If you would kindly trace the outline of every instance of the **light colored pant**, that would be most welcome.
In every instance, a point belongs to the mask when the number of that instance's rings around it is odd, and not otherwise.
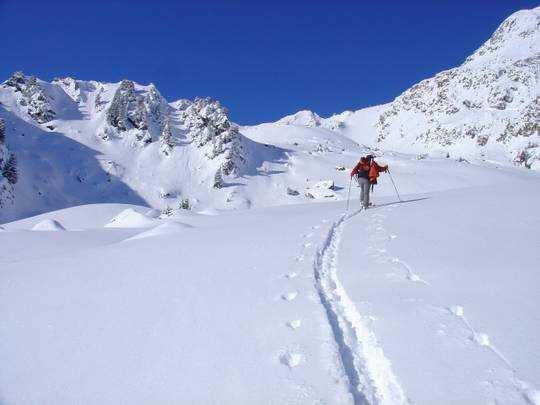
[[[370,199],[370,192],[371,184],[367,178],[357,177],[357,181],[358,185],[361,189],[360,200],[364,208],[368,208],[369,207]]]

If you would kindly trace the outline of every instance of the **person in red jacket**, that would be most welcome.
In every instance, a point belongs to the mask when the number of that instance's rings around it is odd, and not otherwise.
[[[357,182],[361,190],[361,194],[360,199],[364,208],[367,209],[370,205],[370,189],[372,185],[377,184],[377,179],[380,172],[387,172],[388,168],[388,165],[382,166],[375,162],[373,155],[368,155],[361,158],[352,170],[350,174],[351,177],[356,176]]]

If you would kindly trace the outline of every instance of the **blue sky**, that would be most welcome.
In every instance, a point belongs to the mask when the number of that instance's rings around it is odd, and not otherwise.
[[[0,0],[0,34],[2,38],[0,76],[3,81],[16,69],[49,80],[56,76],[70,76],[86,80],[117,81],[126,78],[143,83],[153,82],[168,100],[208,96],[218,99],[229,108],[232,119],[240,123],[272,121],[301,109],[311,109],[324,116],[337,112],[388,102],[411,85],[440,71],[458,65],[483,42],[509,14],[520,9],[534,7],[537,3],[525,0],[347,1],[293,1],[237,1],[233,0],[211,1],[81,1],[46,1]]]

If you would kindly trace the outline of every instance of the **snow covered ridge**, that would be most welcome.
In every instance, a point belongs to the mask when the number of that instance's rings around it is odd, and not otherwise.
[[[303,126],[315,128],[316,127],[320,127],[332,130],[338,130],[344,128],[346,124],[343,118],[348,116],[353,113],[351,111],[347,111],[339,115],[335,115],[329,118],[323,118],[314,112],[307,110],[303,110],[293,114],[282,118],[276,122],[278,124]]]
[[[344,173],[364,152],[380,149],[393,164],[391,151],[462,159],[472,162],[486,161],[539,169],[539,85],[540,67],[539,8],[517,12],[509,17],[486,43],[459,67],[443,72],[412,87],[390,103],[322,118],[312,111],[301,111],[276,122],[238,128],[227,116],[227,111],[219,102],[206,98],[167,102],[154,85],[142,85],[126,79],[116,84],[59,77],[50,83],[19,72],[0,85],[0,119],[3,123],[0,145],[0,222],[76,205],[94,203],[125,203],[148,206],[166,211],[177,208],[201,211],[245,208],[343,198]],[[336,190],[320,189],[315,185],[323,181],[335,182]],[[467,181],[455,180],[456,186],[466,186]],[[416,184],[409,190],[416,193],[421,184]],[[416,166],[405,157],[406,165]]]
[[[540,117],[539,77],[540,73],[540,7],[532,10],[517,12],[504,21],[489,40],[483,45],[460,66],[440,73],[434,77],[420,82],[395,99],[380,117],[378,122],[379,142],[387,146],[401,144],[403,148],[415,148],[420,145],[425,148],[440,146],[453,150],[488,151],[492,149],[503,149],[512,160],[527,167],[538,167],[540,158],[538,124]]]
[[[510,162],[530,168],[540,169],[540,138],[538,124],[540,120],[540,7],[530,10],[524,10],[514,13],[504,21],[487,42],[483,45],[460,66],[440,73],[413,86],[383,108],[347,112],[325,119],[310,111],[301,111],[276,122],[280,124],[321,127],[346,133],[362,131],[369,135],[353,134],[352,137],[388,150],[417,153],[425,153],[434,149],[443,148],[454,156],[483,156],[487,159]],[[364,121],[369,121],[369,127],[364,123],[359,126],[358,115],[362,116]],[[370,135],[376,131],[376,137]]]
[[[25,215],[82,203],[112,201],[143,203],[156,207],[179,206],[188,207],[211,198],[225,202],[229,197],[227,192],[216,192],[258,165],[249,156],[260,157],[265,154],[264,147],[244,137],[228,118],[226,109],[217,101],[207,98],[167,102],[153,84],[145,86],[126,79],[117,84],[78,80],[71,78],[56,78],[51,83],[17,72],[0,86],[0,119],[8,124],[2,126],[0,170],[2,177],[0,202],[26,202]],[[15,157],[20,161],[19,171],[23,184],[14,188]],[[5,137],[12,153],[8,153],[3,141]]]
[[[26,107],[27,114],[37,122],[40,123],[44,123],[52,120],[55,115],[51,105],[51,99],[45,92],[43,88],[34,76],[27,77],[21,72],[15,72],[4,84],[4,86],[12,88],[19,106]]]

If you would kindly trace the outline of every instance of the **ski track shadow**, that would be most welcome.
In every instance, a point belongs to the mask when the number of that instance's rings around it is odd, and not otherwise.
[[[388,206],[401,204],[406,203],[421,201],[429,199],[429,197],[423,197],[419,198],[406,200],[397,201],[381,204],[376,205],[374,208],[384,207]]]
[[[224,188],[237,187],[243,187],[247,185],[242,183],[236,182],[227,182],[223,184],[221,188],[226,189]]]

